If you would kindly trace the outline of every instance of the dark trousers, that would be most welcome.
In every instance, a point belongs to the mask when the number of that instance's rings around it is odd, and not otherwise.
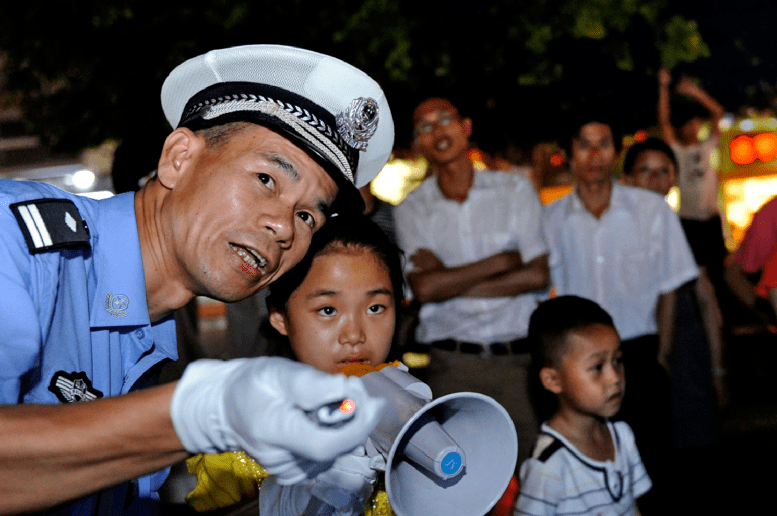
[[[426,372],[426,382],[432,390],[435,399],[447,394],[458,392],[474,392],[484,394],[493,398],[505,408],[515,425],[518,438],[518,459],[516,465],[516,476],[522,462],[530,456],[539,432],[539,423],[535,414],[528,392],[530,357],[528,353],[518,354],[508,354],[481,358],[476,355],[430,348],[430,364]]]
[[[626,421],[632,428],[640,455],[653,484],[651,491],[639,500],[640,509],[644,516],[652,514],[668,514],[667,509],[673,503],[671,493],[672,485],[670,476],[672,448],[672,436],[670,390],[670,377],[658,362],[658,335],[647,335],[622,342],[623,361],[626,381],[626,390],[624,400],[620,411],[614,419]]]

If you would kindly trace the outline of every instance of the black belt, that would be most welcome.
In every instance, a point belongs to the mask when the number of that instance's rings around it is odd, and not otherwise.
[[[486,344],[459,341],[452,339],[448,339],[430,342],[430,346],[435,348],[469,354],[474,354],[483,357],[497,355],[518,354],[522,354],[530,352],[530,347],[528,339],[524,338],[505,342],[498,342]]]

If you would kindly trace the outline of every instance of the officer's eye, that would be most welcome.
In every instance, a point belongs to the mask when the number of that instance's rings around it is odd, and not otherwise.
[[[312,214],[308,212],[300,212],[296,215],[311,228],[315,228],[316,221]]]
[[[273,178],[267,174],[261,173],[257,175],[257,176],[260,181],[263,184],[269,188],[274,188],[275,184],[275,182]]]

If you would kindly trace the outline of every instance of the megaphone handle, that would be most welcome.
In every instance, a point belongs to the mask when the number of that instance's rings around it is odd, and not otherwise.
[[[329,516],[335,513],[337,508],[351,510],[353,514],[361,514],[364,509],[363,503],[354,494],[342,489],[331,486],[327,487],[325,491],[315,491],[324,484],[317,484],[313,489],[313,493],[303,516]]]
[[[304,516],[329,516],[333,514],[335,510],[335,508],[314,496],[315,497],[311,497],[310,501],[307,506],[305,511]]]

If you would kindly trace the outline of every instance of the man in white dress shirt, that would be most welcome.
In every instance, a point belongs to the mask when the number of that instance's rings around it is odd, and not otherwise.
[[[558,295],[576,295],[594,300],[611,314],[622,341],[623,359],[629,385],[619,417],[631,424],[647,468],[659,497],[662,491],[664,459],[671,448],[671,437],[668,372],[671,355],[675,315],[675,289],[698,276],[698,270],[678,218],[661,196],[650,191],[622,185],[614,181],[613,172],[618,152],[611,126],[591,116],[573,127],[571,167],[574,179],[573,193],[546,207],[542,225],[550,250],[550,264],[552,283]]]
[[[421,304],[416,341],[430,346],[431,362],[425,377],[435,397],[454,392],[471,391],[489,395],[505,407],[515,422],[519,440],[519,460],[528,457],[539,428],[527,396],[528,345],[525,340],[529,318],[537,304],[533,291],[546,288],[548,281],[547,249],[540,226],[542,210],[537,193],[530,181],[522,176],[503,172],[475,170],[468,154],[472,120],[461,116],[455,106],[447,99],[431,98],[421,103],[414,112],[414,148],[428,160],[433,173],[396,208],[398,240],[408,257],[406,274],[414,296]]]

